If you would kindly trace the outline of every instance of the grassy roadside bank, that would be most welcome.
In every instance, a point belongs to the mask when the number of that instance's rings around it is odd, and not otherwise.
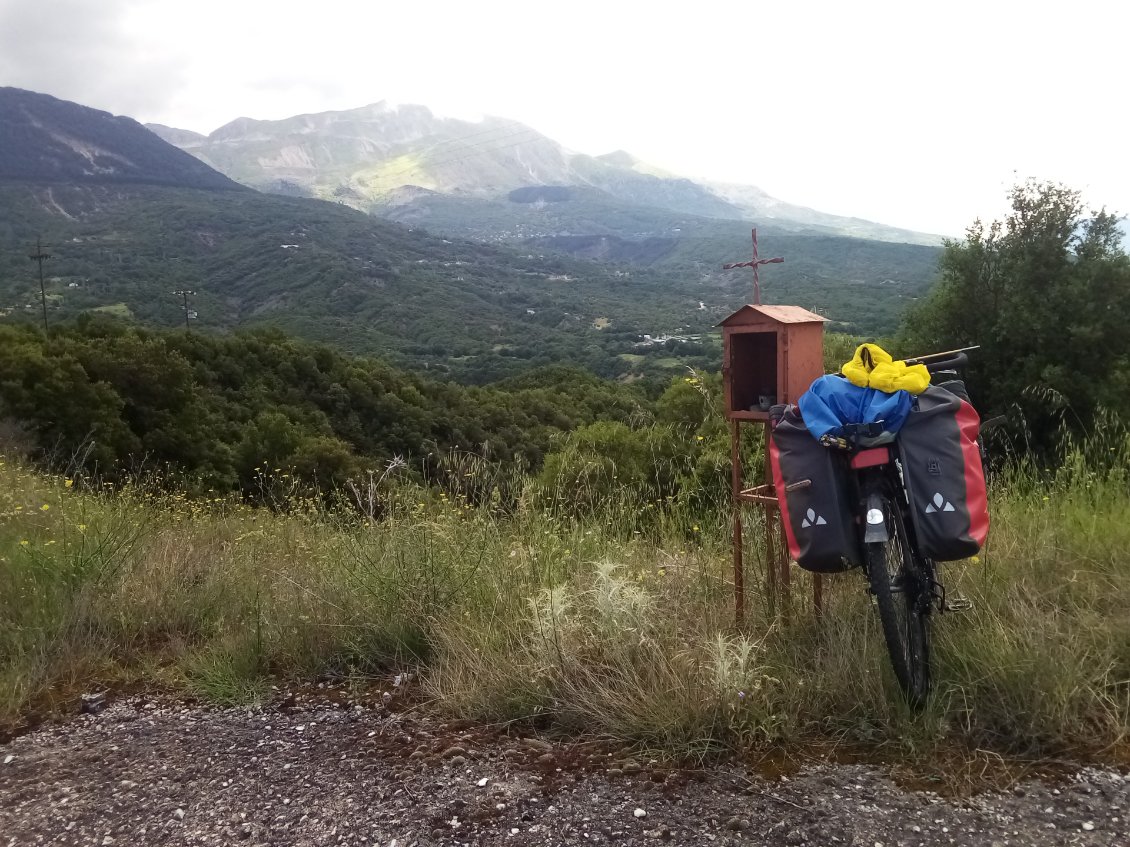
[[[791,623],[771,621],[755,584],[747,632],[732,631],[728,514],[699,514],[677,503],[658,503],[646,517],[627,504],[610,503],[600,517],[578,521],[556,513],[530,491],[508,515],[388,478],[377,493],[385,511],[378,522],[287,490],[283,476],[271,479],[281,510],[255,509],[230,499],[194,500],[132,488],[116,493],[39,475],[9,460],[0,467],[0,724],[15,725],[22,715],[99,687],[155,686],[228,703],[255,699],[275,680],[341,679],[362,684],[391,668],[417,667],[435,707],[460,716],[492,720],[536,718],[567,731],[588,732],[688,753],[730,746],[776,748],[818,743],[881,746],[917,756],[946,743],[1020,756],[1122,756],[1130,731],[1130,464],[1120,452],[1095,471],[1079,454],[1046,484],[1019,470],[1004,476],[994,490],[991,542],[978,561],[945,565],[946,583],[974,600],[975,609],[937,622],[937,695],[924,715],[912,716],[900,705],[859,573],[831,579],[824,621],[816,622],[805,604],[807,579],[796,579]]]

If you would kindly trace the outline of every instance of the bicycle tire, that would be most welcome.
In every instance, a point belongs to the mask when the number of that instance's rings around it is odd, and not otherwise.
[[[877,604],[885,641],[897,682],[910,706],[917,710],[924,706],[931,690],[930,657],[930,615],[931,607],[930,582],[925,565],[913,549],[901,510],[888,496],[883,498],[883,509],[889,537],[887,541],[867,544],[866,556],[869,583]]]

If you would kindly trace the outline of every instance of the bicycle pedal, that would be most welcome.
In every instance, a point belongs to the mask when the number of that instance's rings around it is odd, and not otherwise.
[[[973,607],[973,602],[967,598],[961,597],[946,600],[944,608],[948,612],[954,612],[971,610]]]

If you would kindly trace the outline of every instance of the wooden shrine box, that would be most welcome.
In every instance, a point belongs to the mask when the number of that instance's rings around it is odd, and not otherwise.
[[[824,375],[823,352],[823,324],[827,319],[799,307],[782,305],[746,305],[721,322],[723,334],[723,383],[727,418],[731,420],[767,420],[769,407],[778,403],[795,403],[815,379]]]

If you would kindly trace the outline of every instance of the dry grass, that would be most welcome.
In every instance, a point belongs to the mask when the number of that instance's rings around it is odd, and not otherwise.
[[[529,719],[683,753],[729,747],[864,743],[922,756],[951,744],[1031,756],[1124,749],[1130,729],[1130,496],[1125,445],[1103,444],[1103,465],[1082,460],[1096,445],[1074,445],[1057,477],[1039,484],[1030,468],[1005,475],[994,493],[992,541],[977,562],[944,565],[947,584],[974,599],[976,611],[937,620],[937,694],[923,716],[903,708],[887,668],[878,626],[859,573],[830,579],[824,619],[816,622],[807,607],[808,579],[795,579],[790,623],[769,618],[759,579],[750,572],[750,624],[743,634],[732,631],[727,514],[695,514],[688,502],[656,503],[654,519],[612,502],[604,514],[573,519],[532,496],[508,497],[505,512],[489,491],[423,489],[389,474],[346,509],[278,486],[275,510],[255,509],[232,500],[150,495],[143,486],[116,493],[39,475],[8,462],[0,475],[0,725],[78,690],[141,684],[187,690],[224,703],[255,699],[272,679],[369,678],[395,667],[422,666],[426,688],[441,709],[483,719]],[[477,466],[451,476],[466,485],[487,469]]]

